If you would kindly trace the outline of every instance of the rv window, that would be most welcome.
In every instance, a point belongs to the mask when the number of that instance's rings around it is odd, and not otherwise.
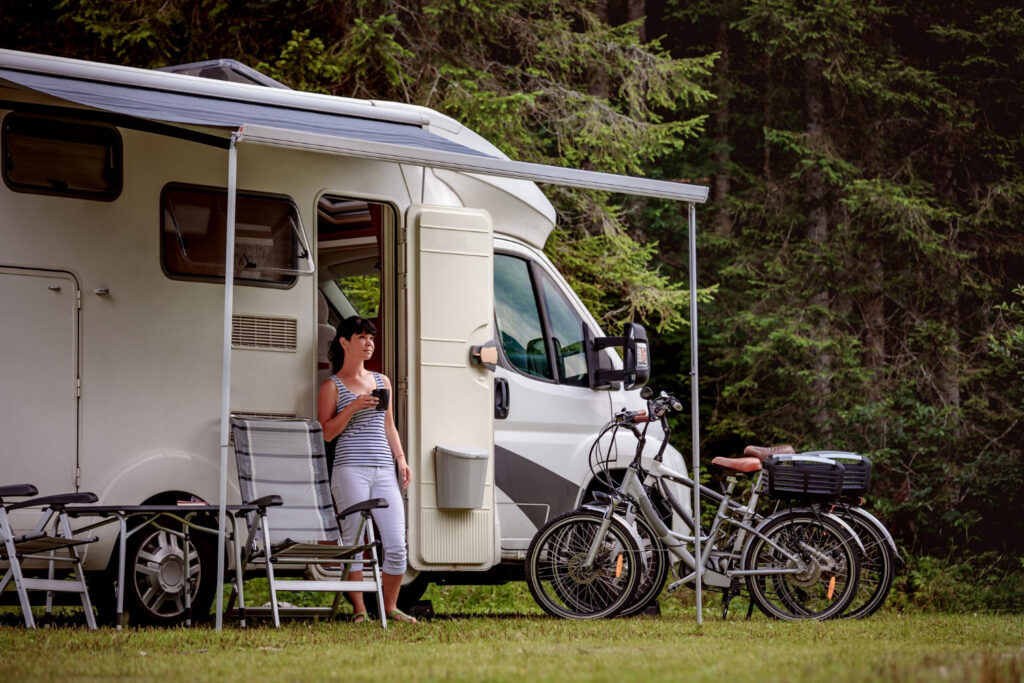
[[[379,274],[341,276],[336,281],[339,288],[358,316],[367,319],[377,318],[379,314],[381,290]]]
[[[514,367],[529,375],[546,379],[553,379],[552,367],[548,355],[538,307],[527,262],[521,259],[502,254],[495,254],[494,270],[495,313],[499,335],[505,354]]]
[[[161,198],[161,246],[163,267],[168,276],[175,279],[223,281],[226,232],[227,192],[223,189],[189,187],[174,184],[164,187]],[[297,269],[298,232],[301,228],[295,205],[287,198],[238,192],[236,201],[235,283],[242,284],[289,287],[295,282]]]
[[[112,127],[29,116],[13,113],[4,118],[2,139],[3,169],[4,182],[13,190],[20,192],[109,201],[117,198],[121,192],[123,176],[121,139],[116,129]]]
[[[589,386],[586,359],[582,337],[582,321],[565,297],[552,280],[538,268],[541,292],[548,317],[550,333],[554,340],[554,351],[557,355],[556,361],[558,369],[559,381],[564,384],[579,386]]]

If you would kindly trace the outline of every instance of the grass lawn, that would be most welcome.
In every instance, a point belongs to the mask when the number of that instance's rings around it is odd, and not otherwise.
[[[353,626],[345,622],[292,622],[279,631],[260,625],[242,630],[231,623],[220,635],[208,627],[162,630],[141,629],[89,631],[78,627],[60,627],[29,632],[16,625],[16,613],[6,611],[0,630],[4,680],[93,680],[117,678],[149,680],[320,680],[569,680],[799,681],[960,681],[999,682],[1024,680],[1024,615],[947,615],[882,613],[868,620],[818,623],[780,623],[758,615],[745,622],[742,609],[724,623],[710,599],[703,626],[696,626],[692,606],[680,604],[678,596],[665,599],[662,616],[591,622],[568,622],[541,616],[520,583],[508,587],[430,588],[437,616],[416,627],[393,624],[385,631],[374,625]],[[496,604],[506,610],[501,614],[492,613]]]

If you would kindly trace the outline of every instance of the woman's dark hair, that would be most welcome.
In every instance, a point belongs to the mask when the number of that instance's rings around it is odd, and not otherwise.
[[[337,373],[342,366],[344,358],[344,351],[340,344],[339,339],[343,337],[349,341],[354,334],[366,333],[375,336],[377,332],[375,325],[370,320],[356,316],[352,316],[345,319],[337,326],[336,331],[329,348],[328,357],[332,363],[332,372]]]

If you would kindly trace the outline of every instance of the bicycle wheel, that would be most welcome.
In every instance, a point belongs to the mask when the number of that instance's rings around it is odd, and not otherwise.
[[[743,560],[743,570],[764,572],[747,576],[747,586],[752,599],[761,611],[769,617],[786,620],[827,619],[837,616],[848,607],[856,595],[859,572],[859,550],[850,533],[839,524],[813,511],[800,510],[781,514],[759,530],[763,536],[753,536],[745,549]]]
[[[571,511],[555,518],[541,529],[531,542],[526,559],[526,581],[533,597],[545,612],[554,616],[571,619],[589,619],[613,616],[634,596],[641,573],[640,551],[628,530],[614,519],[602,538],[597,538],[603,520],[600,515],[579,511]],[[584,566],[587,555],[596,541],[598,553],[591,567]]]
[[[865,553],[861,558],[858,590],[851,604],[843,614],[841,618],[862,618],[872,615],[882,606],[890,591],[894,579],[896,557],[883,531],[877,526],[878,522],[858,508],[843,508],[837,507],[831,512],[850,525],[861,540],[865,548]]]
[[[635,594],[618,612],[618,616],[629,616],[641,612],[656,600],[661,593],[666,581],[670,565],[668,554],[661,541],[644,518],[637,516],[635,520],[635,528],[641,540],[641,545],[640,549],[646,560],[646,568],[642,571]]]

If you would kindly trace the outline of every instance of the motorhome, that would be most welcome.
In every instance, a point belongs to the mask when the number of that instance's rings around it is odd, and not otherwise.
[[[623,370],[623,361],[612,347],[587,353],[583,330],[598,338],[605,334],[542,250],[556,214],[536,182],[552,182],[702,202],[707,188],[511,162],[493,145],[449,117],[422,107],[296,92],[229,60],[155,72],[0,49],[0,106],[3,181],[0,196],[0,480],[35,484],[42,494],[93,490],[109,506],[219,499],[224,413],[315,418],[317,386],[330,373],[326,349],[337,321],[354,313],[377,321],[378,348],[370,364],[393,379],[397,420],[414,476],[407,494],[410,596],[432,581],[490,582],[513,578],[533,534],[546,520],[583,502],[594,486],[587,455],[598,430],[618,408],[643,406],[637,394],[616,382],[595,382],[595,366]],[[155,526],[131,537],[125,585],[128,609],[139,621],[172,622],[182,618],[186,589],[199,610],[209,607],[216,581],[215,542],[194,536],[189,568],[178,540]],[[473,458],[479,480],[478,505],[446,501],[437,453]],[[111,530],[87,550],[94,601],[103,603],[116,536]],[[237,480],[229,462],[226,499],[238,502]],[[226,260],[229,206],[233,207],[233,252]],[[685,472],[683,457],[669,448],[672,468]],[[496,363],[473,356],[496,345]],[[224,287],[228,263],[234,271],[233,287]],[[634,448],[621,444],[623,467]]]

